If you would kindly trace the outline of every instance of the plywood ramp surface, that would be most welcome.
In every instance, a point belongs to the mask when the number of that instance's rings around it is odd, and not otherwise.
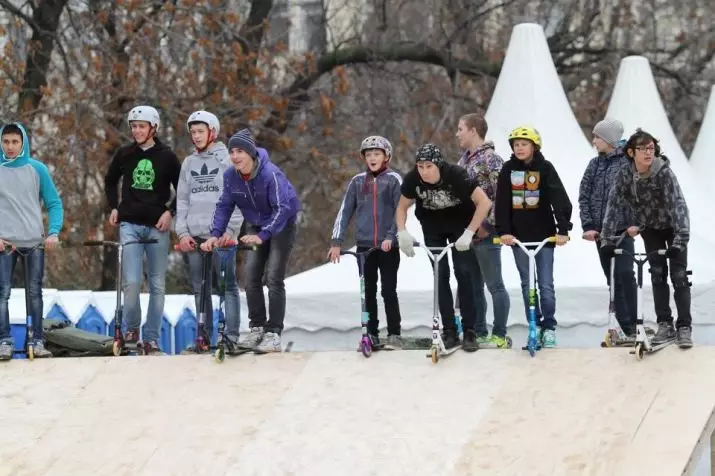
[[[695,348],[685,352],[672,348],[638,362],[625,349],[559,350],[542,351],[533,360],[520,351],[479,351],[473,355],[459,352],[433,366],[423,351],[381,352],[368,359],[351,352],[241,356],[217,365],[208,356],[72,359],[5,362],[0,368],[0,475],[136,475],[230,474],[245,475],[586,475],[681,474],[712,413],[715,400],[715,348]]]

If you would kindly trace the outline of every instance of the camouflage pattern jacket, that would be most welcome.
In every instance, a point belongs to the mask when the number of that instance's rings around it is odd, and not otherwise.
[[[675,236],[673,246],[683,249],[688,245],[690,235],[689,210],[677,179],[669,164],[668,158],[662,155],[655,158],[648,171],[642,174],[637,171],[633,162],[629,166],[621,168],[616,177],[614,187],[609,197],[603,224],[602,236],[606,237],[613,236],[618,224],[618,217],[624,209],[631,206],[635,222],[629,225],[662,230],[672,228]]]
[[[485,193],[493,203],[496,199],[496,192],[499,175],[504,163],[503,159],[495,152],[495,148],[493,142],[487,141],[479,147],[472,153],[468,150],[463,153],[458,162],[458,165],[466,169],[472,179],[476,180],[477,184]],[[493,205],[484,224],[482,224],[482,228],[490,233],[495,233],[495,217],[494,212],[495,208]]]

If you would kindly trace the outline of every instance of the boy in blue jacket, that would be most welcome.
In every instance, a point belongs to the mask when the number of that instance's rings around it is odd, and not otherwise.
[[[334,263],[339,261],[341,246],[344,240],[345,232],[353,215],[355,216],[357,252],[363,252],[374,247],[379,247],[381,251],[372,252],[364,262],[365,300],[369,317],[368,332],[373,345],[379,345],[379,323],[377,315],[377,291],[378,269],[380,273],[381,287],[387,321],[388,338],[384,348],[390,350],[402,349],[403,345],[401,338],[401,318],[396,288],[400,257],[399,250],[396,244],[396,231],[395,213],[400,199],[402,179],[400,175],[388,167],[392,154],[392,146],[386,138],[379,136],[370,136],[362,141],[360,152],[367,165],[367,170],[354,176],[349,183],[335,222],[328,257]]]
[[[217,246],[223,246],[233,239],[227,228],[235,208],[239,208],[244,218],[240,241],[248,245],[258,245],[258,250],[247,252],[245,262],[247,307],[249,312],[250,333],[241,339],[238,346],[261,353],[282,351],[281,334],[284,324],[286,298],[284,281],[288,262],[296,237],[296,222],[300,204],[295,189],[281,169],[271,162],[265,149],[257,148],[249,130],[243,129],[232,136],[227,144],[233,167],[224,173],[223,190],[215,209],[210,232],[211,237],[200,246],[205,251],[211,251]],[[266,308],[262,289],[264,276],[269,293],[269,318],[266,317]]]
[[[50,357],[51,353],[43,346],[43,306],[42,285],[44,274],[44,248],[51,249],[56,245],[63,223],[63,206],[46,165],[30,157],[30,143],[24,127],[18,123],[4,125],[0,132],[2,143],[2,154],[0,158],[0,221],[0,360],[11,359],[13,354],[13,340],[10,333],[9,310],[8,304],[11,292],[12,280],[18,255],[29,261],[29,287],[30,309],[33,319],[34,357]],[[42,203],[48,211],[49,225],[45,236],[42,212]],[[17,252],[10,252],[13,245]]]

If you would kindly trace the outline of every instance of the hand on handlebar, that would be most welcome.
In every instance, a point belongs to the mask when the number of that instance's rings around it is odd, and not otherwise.
[[[502,245],[512,246],[516,243],[514,242],[515,238],[514,235],[506,234],[500,237],[500,241]]]
[[[338,263],[340,260],[340,254],[341,250],[339,246],[331,246],[328,252],[327,256],[328,260],[332,262],[333,263]]]
[[[409,232],[405,229],[397,233],[398,243],[399,247],[406,256],[411,257],[415,257],[414,245],[415,241]]]
[[[584,232],[582,236],[584,240],[591,241],[595,241],[599,239],[600,235],[598,231],[594,230],[591,230]]]
[[[196,250],[196,241],[190,236],[186,236],[182,238],[181,238],[179,243],[179,247],[180,251],[185,252],[190,252]]]
[[[631,226],[627,228],[626,232],[630,237],[634,237],[638,235],[640,231],[640,228],[636,226]]]
[[[569,237],[566,235],[561,235],[557,234],[556,237],[555,242],[557,246],[562,246],[566,244],[569,240]]]

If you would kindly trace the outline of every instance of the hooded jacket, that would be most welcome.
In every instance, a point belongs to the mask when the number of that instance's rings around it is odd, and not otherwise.
[[[457,165],[465,168],[468,172],[471,178],[476,180],[477,184],[485,193],[490,200],[495,201],[499,174],[504,164],[503,159],[495,152],[495,148],[492,141],[486,141],[471,154],[466,150],[460,158]],[[482,228],[490,233],[495,232],[495,207],[492,207]]]
[[[545,159],[541,152],[537,150],[529,163],[519,160],[513,155],[504,165],[500,173],[497,191],[496,210],[496,228],[500,236],[507,234],[512,235],[522,241],[528,242],[541,241],[555,234],[566,236],[573,226],[571,222],[572,204],[553,164]]]
[[[631,207],[633,211],[633,221],[627,225],[663,230],[663,229],[673,229],[675,235],[672,247],[684,249],[688,245],[690,235],[689,210],[677,179],[669,164],[668,158],[662,155],[655,157],[648,171],[642,174],[637,171],[634,162],[629,159],[629,165],[620,169],[616,177],[614,188],[609,198],[604,220],[602,234],[607,237],[613,236],[617,228],[617,218],[624,208]]]
[[[628,166],[629,161],[621,148],[616,148],[612,153],[597,156],[590,161],[585,171],[580,184],[579,195],[580,218],[584,232],[591,231],[601,232],[609,194],[613,187],[617,175],[620,169]],[[619,232],[626,229],[633,221],[630,207],[625,207],[616,218],[616,226],[615,231]]]
[[[41,244],[45,237],[42,210],[42,202],[48,213],[48,236],[58,235],[63,225],[63,205],[46,165],[30,157],[30,142],[24,127],[18,123],[14,123],[22,132],[22,148],[20,154],[14,159],[9,159],[3,151],[0,160],[0,238],[8,241],[19,247],[31,247]],[[0,128],[0,137],[5,127]]]
[[[350,180],[335,221],[330,245],[339,246],[343,243],[346,230],[353,215],[355,216],[356,240],[356,246],[373,247],[379,246],[382,241],[389,240],[396,242],[396,229],[395,214],[401,193],[400,189],[403,178],[396,172],[388,168],[375,175],[368,171],[356,175]]]
[[[177,207],[175,231],[179,238],[190,236],[208,239],[215,208],[223,189],[223,181],[224,173],[231,167],[228,150],[223,142],[217,142],[212,144],[205,150],[201,152],[196,151],[187,157],[182,164],[176,197]],[[234,238],[238,235],[243,219],[240,211],[237,207],[232,214],[226,229]]]
[[[245,222],[261,229],[258,235],[262,241],[269,240],[272,236],[281,232],[290,221],[295,221],[300,208],[300,203],[294,188],[281,169],[271,162],[265,149],[256,147],[257,154],[251,174],[246,181],[234,167],[229,168],[224,174],[224,183],[223,190],[215,209],[210,234],[215,237],[219,237],[226,231],[234,210],[237,206],[243,215]]]

